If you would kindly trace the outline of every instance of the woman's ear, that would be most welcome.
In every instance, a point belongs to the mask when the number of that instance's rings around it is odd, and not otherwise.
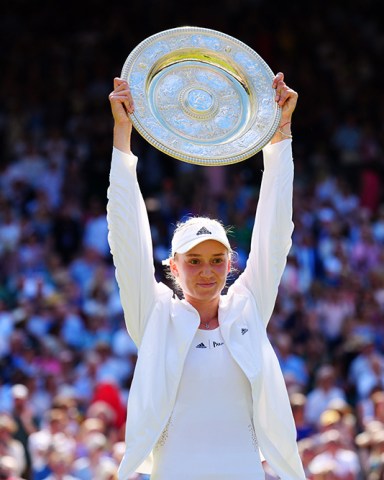
[[[227,268],[227,273],[228,275],[231,269],[231,261],[229,258]]]
[[[178,276],[178,271],[176,263],[174,259],[172,257],[169,261],[170,269],[171,273],[176,277]]]

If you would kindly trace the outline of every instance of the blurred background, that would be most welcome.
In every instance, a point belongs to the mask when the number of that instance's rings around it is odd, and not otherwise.
[[[293,124],[295,172],[294,197],[294,240],[268,333],[278,355],[290,395],[297,426],[300,450],[309,479],[382,479],[384,459],[384,345],[383,326],[384,298],[384,199],[383,194],[384,150],[382,74],[384,35],[377,1],[325,2],[272,2],[252,0],[197,1],[186,4],[174,1],[143,0],[139,2],[55,2],[2,1],[0,25],[0,478],[46,479],[67,475],[81,479],[105,480],[114,478],[123,449],[125,408],[137,352],[126,332],[107,240],[105,210],[112,142],[112,123],[108,95],[130,51],[148,36],[169,28],[188,25],[217,29],[246,43],[264,58],[274,72],[283,71],[287,84],[300,93]],[[262,154],[232,166],[206,168],[190,165],[161,154],[134,132],[133,150],[139,157],[139,178],[151,221],[157,279],[166,282],[160,261],[167,256],[174,224],[186,214],[207,214],[233,226],[232,242],[238,254],[238,272],[245,266],[261,178]]]

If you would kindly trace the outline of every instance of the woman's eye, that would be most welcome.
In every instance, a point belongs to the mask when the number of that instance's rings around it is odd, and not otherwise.
[[[190,264],[195,265],[199,263],[199,260],[197,259],[191,259],[190,262]]]
[[[219,264],[223,262],[223,259],[221,258],[216,258],[212,260],[212,263],[217,264]]]

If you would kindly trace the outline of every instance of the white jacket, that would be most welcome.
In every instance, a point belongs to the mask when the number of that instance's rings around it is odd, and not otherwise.
[[[151,452],[168,421],[172,412],[186,356],[199,324],[199,313],[186,301],[175,298],[171,289],[155,280],[151,236],[147,214],[136,176],[137,157],[113,149],[107,212],[110,245],[113,256],[127,328],[139,351],[134,377],[129,395],[126,431],[126,452],[119,469],[119,480],[126,480],[133,471],[151,473]],[[296,432],[285,384],[277,358],[267,337],[266,327],[273,310],[281,277],[290,247],[293,228],[292,215],[293,164],[290,139],[264,147],[264,171],[248,262],[245,270],[221,298],[219,306],[219,324],[225,342],[230,352],[251,382],[253,401],[253,422],[262,454],[282,480],[304,480],[305,476],[296,444]]]

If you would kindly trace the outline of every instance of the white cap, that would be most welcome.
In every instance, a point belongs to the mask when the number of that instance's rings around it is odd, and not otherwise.
[[[203,217],[197,217],[190,219],[176,229],[172,241],[172,250],[171,257],[163,261],[163,265],[169,265],[170,258],[173,258],[176,253],[184,254],[202,242],[209,240],[214,240],[219,242],[225,246],[231,252],[231,247],[224,227],[216,220]]]
[[[11,389],[12,395],[15,398],[27,398],[29,393],[29,391],[27,387],[25,385],[21,384],[15,384],[17,385],[13,385]]]

